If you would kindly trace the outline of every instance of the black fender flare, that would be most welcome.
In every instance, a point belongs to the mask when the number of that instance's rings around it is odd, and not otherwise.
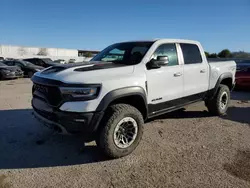
[[[143,100],[147,111],[148,107],[147,102],[147,96],[145,91],[142,87],[138,86],[132,86],[130,87],[126,87],[113,90],[109,92],[103,97],[96,110],[97,111],[105,111],[111,102],[112,102],[117,99],[124,97],[134,96],[138,96],[142,97]]]
[[[214,88],[209,91],[206,97],[206,99],[210,100],[213,99],[213,98],[216,94],[222,81],[225,79],[229,78],[233,79],[233,74],[230,72],[224,72],[226,73],[222,73],[219,77],[216,83]]]
[[[91,125],[93,131],[97,131],[99,129],[100,125],[99,125],[105,113],[105,111],[112,102],[117,99],[124,97],[134,96],[138,96],[142,97],[143,100],[145,105],[146,110],[146,114],[148,113],[147,96],[145,91],[142,87],[138,86],[134,86],[130,87],[126,87],[117,89],[109,92],[103,97],[96,110],[97,113],[95,114],[92,122]]]

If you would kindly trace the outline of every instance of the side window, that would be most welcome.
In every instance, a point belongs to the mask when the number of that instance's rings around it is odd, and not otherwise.
[[[32,59],[26,59],[28,60],[24,60],[29,62],[33,64],[34,64],[34,60]]]
[[[24,67],[23,66],[21,63],[17,62],[15,62],[15,65],[20,67]]]
[[[178,61],[176,46],[176,45],[172,43],[167,43],[169,44],[164,44],[159,46],[154,53],[152,57],[152,59],[155,59],[156,60],[158,56],[168,56],[169,60],[169,63],[166,65],[171,66],[177,65],[179,64]]]
[[[9,66],[14,66],[14,62],[13,61],[9,61],[5,63]]]
[[[132,48],[131,52],[130,57],[132,64],[136,64],[140,63],[143,57],[147,51],[148,49],[147,47],[139,46],[134,46],[136,47]]]
[[[43,60],[39,59],[36,60],[38,65],[40,66],[44,66],[45,64]]]
[[[6,61],[3,63],[7,65],[10,66],[10,62]]]
[[[191,64],[202,63],[202,60],[200,51],[197,45],[193,44],[186,44],[182,43],[184,44],[180,44],[183,54],[184,60],[184,64]]]

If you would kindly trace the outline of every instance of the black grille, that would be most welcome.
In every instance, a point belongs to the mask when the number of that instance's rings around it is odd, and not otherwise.
[[[55,114],[49,112],[38,110],[37,108],[33,107],[36,112],[40,115],[47,119],[52,121],[57,122],[57,116],[56,118]]]
[[[41,99],[41,98],[49,104],[53,106],[58,106],[62,101],[62,97],[59,88],[54,86],[48,86],[34,83],[32,90],[33,96]]]

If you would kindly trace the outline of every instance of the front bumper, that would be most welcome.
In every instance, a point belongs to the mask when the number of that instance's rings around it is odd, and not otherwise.
[[[11,79],[16,78],[23,77],[23,72],[19,71],[21,72],[15,72],[5,73],[3,74],[3,78],[7,79]]]
[[[38,100],[40,99],[33,98],[32,101],[32,106],[34,110],[34,115],[37,119],[48,127],[57,130],[62,133],[64,134],[68,133],[71,134],[88,133],[92,133],[96,131],[99,124],[101,120],[103,115],[103,111],[97,112],[80,113],[72,112],[64,112],[50,106],[42,101]]]

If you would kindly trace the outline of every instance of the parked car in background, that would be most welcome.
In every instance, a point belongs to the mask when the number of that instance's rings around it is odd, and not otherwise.
[[[74,59],[69,59],[68,63],[75,63],[77,61]]]
[[[44,67],[44,68],[52,66],[57,65],[57,64],[53,62],[50,58],[27,58],[29,59],[24,59],[22,60],[27,61],[35,65]]]
[[[19,67],[15,66],[8,66],[5,64],[1,62],[0,63],[0,80],[9,79],[17,78],[19,77],[23,77],[23,72]]]
[[[4,57],[0,57],[0,61],[4,61]]]
[[[236,88],[239,89],[250,89],[250,65],[248,66],[244,65],[246,66],[242,66],[237,70],[236,75]]]
[[[16,60],[13,58],[5,58],[5,60]]]
[[[244,59],[245,60],[241,59],[239,60],[235,60],[237,65],[237,71],[239,71],[246,68],[250,66],[250,60]]]
[[[12,61],[3,61],[3,63],[9,66],[16,66],[20,67],[20,68],[24,73],[25,76],[32,77],[34,73],[43,69],[44,69],[44,67],[35,65],[27,61],[19,60],[14,60]]]
[[[62,59],[59,59],[54,61],[55,63],[66,64],[67,62],[66,61]]]

